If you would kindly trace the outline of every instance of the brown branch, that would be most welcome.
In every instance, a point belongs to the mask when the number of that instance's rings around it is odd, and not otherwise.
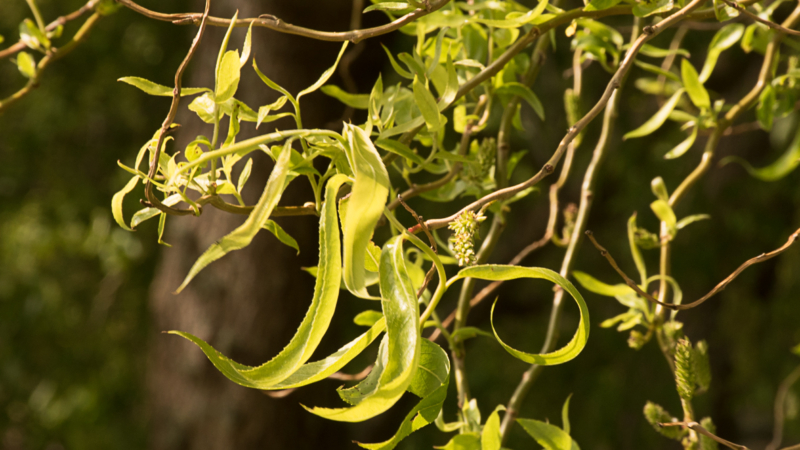
[[[86,37],[97,21],[101,17],[99,13],[95,13],[87,19],[73,37],[71,41],[59,48],[51,48],[48,53],[41,59],[37,65],[35,74],[31,77],[23,88],[5,99],[0,100],[0,112],[11,105],[15,103],[39,86],[39,82],[44,71],[51,63],[65,56],[75,49]]]
[[[694,421],[690,421],[688,422],[677,422],[659,423],[658,425],[661,427],[682,426],[690,429],[734,450],[750,450],[745,446],[728,441],[717,436],[707,430],[698,423]]]
[[[273,15],[265,14],[255,18],[247,18],[239,19],[235,22],[234,27],[247,27],[251,24],[281,32],[326,41],[349,41],[356,43],[364,39],[382,35],[398,29],[405,25],[431,13],[445,6],[451,0],[439,0],[429,4],[430,7],[417,9],[387,24],[371,28],[355,30],[344,32],[331,32],[319,31],[289,24]],[[138,13],[152,19],[171,22],[178,25],[191,24],[197,25],[201,22],[203,15],[198,13],[184,13],[168,14],[156,12],[143,7],[131,0],[116,0],[117,2]],[[210,16],[208,16],[208,25],[226,27],[230,26],[232,20]]]
[[[187,215],[196,212],[192,209],[180,209],[172,208],[163,204],[154,194],[153,189],[152,180],[155,176],[159,165],[161,148],[165,138],[176,116],[180,99],[181,86],[183,73],[191,60],[201,40],[205,30],[210,6],[210,0],[206,0],[205,8],[199,30],[185,58],[177,70],[175,77],[175,86],[173,90],[172,102],[167,116],[163,122],[152,160],[151,161],[145,189],[145,195],[150,204],[163,212],[175,215]]]
[[[750,12],[744,7],[739,3],[728,0],[723,0],[726,4],[747,16],[753,20],[761,23],[769,27],[780,31],[784,33],[796,36],[800,36],[800,31],[793,30],[768,20],[762,18],[757,15]]]
[[[792,385],[800,379],[800,366],[798,366],[782,381],[776,394],[774,405],[774,423],[773,438],[765,450],[776,450],[782,441],[783,436],[785,404],[786,398]]]
[[[46,31],[54,31],[58,26],[62,26],[67,23],[78,18],[87,12],[93,9],[100,0],[91,0],[77,10],[67,15],[61,16],[49,24],[45,28]],[[0,60],[10,56],[25,49],[26,46],[21,40],[16,43],[0,51]]]
[[[438,254],[438,247],[436,242],[430,231],[426,226],[422,216],[418,215],[414,210],[405,203],[401,195],[397,195],[397,201],[409,212],[422,228],[428,239],[432,250],[434,254]],[[431,281],[436,270],[436,265],[434,263],[426,274],[422,283],[416,294],[417,298],[420,298],[430,281]]]
[[[708,294],[693,302],[686,304],[677,305],[660,301],[640,289],[639,286],[622,271],[608,251],[597,242],[590,230],[586,230],[586,234],[594,245],[629,286],[641,296],[649,301],[673,310],[687,310],[698,306],[726,288],[731,282],[747,268],[752,265],[768,260],[782,253],[795,243],[800,235],[800,228],[790,236],[785,244],[777,249],[770,252],[759,255],[746,261],[730,275],[713,288]]]

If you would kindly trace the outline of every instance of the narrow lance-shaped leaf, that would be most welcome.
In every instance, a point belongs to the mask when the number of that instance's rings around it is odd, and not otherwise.
[[[344,104],[355,109],[367,109],[369,105],[369,95],[365,94],[355,94],[349,93],[334,85],[321,86],[321,91],[325,94],[334,98],[335,98]]]
[[[534,22],[544,11],[548,4],[548,0],[541,0],[535,8],[523,14],[515,13],[509,13],[504,20],[483,19],[480,15],[475,15],[472,21],[496,28],[519,28],[526,24]]]
[[[299,255],[300,252],[298,244],[294,238],[285,231],[282,227],[272,220],[268,220],[262,228],[263,228],[269,231],[281,242],[290,247],[294,248]]]
[[[720,29],[713,37],[709,47],[705,62],[699,76],[699,80],[703,83],[707,81],[711,74],[721,53],[736,44],[742,37],[746,26],[738,23],[727,25]]]
[[[710,99],[708,93],[701,82],[695,69],[687,59],[683,59],[681,65],[681,73],[684,86],[692,102],[699,108],[710,108]]]
[[[134,176],[123,188],[112,197],[112,215],[119,226],[128,231],[134,231],[125,223],[122,205],[125,195],[131,192],[135,187],[140,178],[138,176]]]
[[[674,159],[679,157],[686,153],[693,145],[695,141],[698,134],[698,126],[692,126],[692,131],[690,135],[683,141],[664,155],[664,159]]]
[[[412,7],[409,3],[401,2],[384,2],[372,5],[363,10],[363,13],[365,13],[377,10],[386,11],[397,12],[406,10]]]
[[[433,133],[439,131],[441,125],[440,122],[440,115],[437,103],[434,97],[417,76],[415,77],[413,83],[413,93],[415,101],[430,132]]]
[[[123,77],[116,80],[131,85],[150,95],[159,96],[165,96],[172,97],[174,88],[158,84],[140,77]],[[180,95],[185,96],[197,94],[203,92],[210,91],[210,89],[204,88],[182,88]]]
[[[767,166],[759,168],[755,168],[747,161],[739,157],[731,156],[723,159],[719,164],[724,165],[730,162],[736,162],[740,164],[747,170],[749,174],[763,181],[776,181],[784,177],[793,171],[800,163],[800,130],[784,154],[773,163]]]
[[[436,344],[424,338],[421,345],[419,366],[407,391],[414,393],[422,399],[406,416],[396,434],[390,439],[382,443],[370,444],[357,443],[360,447],[372,450],[391,450],[408,435],[435,421],[439,414],[446,396],[449,383],[450,363],[446,352]]]
[[[364,261],[366,250],[376,224],[381,216],[388,197],[389,187],[388,174],[380,158],[367,133],[357,126],[346,123],[344,133],[348,143],[346,149],[347,157],[355,177],[348,205],[348,214],[343,222],[344,246],[344,282],[349,291],[362,298],[372,298],[366,290]]]
[[[327,182],[326,189],[326,198],[320,222],[320,258],[313,299],[310,307],[292,340],[280,353],[267,363],[257,367],[245,366],[229,359],[202,340],[188,333],[174,331],[170,332],[188,339],[200,347],[209,359],[226,377],[243,386],[259,389],[275,389],[277,385],[288,378],[303,366],[313,353],[327,330],[336,307],[341,279],[340,239],[336,211],[336,195],[341,185],[347,181],[347,177],[343,175],[336,175]],[[287,164],[289,151],[283,150],[278,162],[278,166]],[[372,339],[378,334],[373,333]],[[272,182],[276,177],[270,177]]]
[[[512,82],[501,85],[495,92],[498,94],[509,94],[518,96],[524,100],[530,105],[541,120],[545,120],[545,111],[541,102],[529,87],[517,82]]]
[[[661,221],[666,223],[667,227],[671,230],[676,230],[677,221],[676,217],[669,203],[663,200],[657,200],[651,203],[651,208],[655,214]]]
[[[636,242],[636,234],[637,226],[636,219],[637,215],[635,212],[629,219],[627,225],[627,230],[629,245],[632,257],[639,273],[642,285],[645,284],[647,277],[647,272],[645,263],[640,250]]]
[[[573,271],[572,274],[582,287],[591,292],[601,295],[611,297],[615,297],[619,295],[625,295],[636,292],[625,284],[610,285],[600,281],[588,274],[580,271]]]
[[[208,265],[228,253],[248,246],[254,237],[267,221],[272,211],[279,201],[283,191],[288,170],[291,151],[287,147],[281,154],[271,174],[261,197],[248,217],[243,224],[207,249],[194,264],[183,282],[176,291],[181,292],[195,276]],[[290,148],[290,142],[285,145]]]
[[[336,60],[333,66],[325,70],[318,80],[313,84],[307,88],[298,93],[297,98],[298,102],[302,96],[315,91],[318,89],[328,81],[336,69],[340,60],[348,45],[348,41],[344,41]]]
[[[378,361],[384,364],[376,387],[369,395],[359,398],[355,406],[348,408],[329,409],[325,408],[306,408],[312,413],[331,420],[349,422],[360,422],[376,416],[387,410],[396,403],[410,385],[419,363],[421,343],[419,317],[419,304],[405,265],[402,244],[402,236],[396,236],[386,243],[381,254],[380,275],[380,285],[382,297],[382,306],[387,326],[386,358]]]
[[[517,419],[517,421],[529,435],[535,439],[545,450],[579,450],[579,447],[565,431],[553,425],[533,419]]]
[[[240,68],[244,66],[249,58],[251,53],[252,41],[252,31],[255,21],[252,21],[248,29],[243,47],[242,53],[240,59]]]
[[[493,331],[498,342],[511,354],[517,358],[530,364],[549,365],[555,365],[567,362],[578,356],[585,346],[588,339],[590,329],[588,308],[582,296],[572,283],[554,271],[543,268],[510,266],[504,265],[479,265],[463,269],[454,277],[448,281],[448,286],[459,279],[468,278],[475,278],[494,281],[499,280],[509,280],[523,278],[545,279],[556,284],[567,292],[577,302],[580,312],[580,318],[577,330],[573,337],[564,347],[547,354],[531,354],[517,350],[509,346],[499,338],[492,322]],[[492,308],[492,317],[497,301],[497,299]]]
[[[499,410],[500,411],[506,410],[504,406],[500,404],[494,411],[487,420],[481,434],[481,450],[500,450],[502,441],[500,426]]]
[[[622,139],[636,138],[646,136],[654,132],[664,124],[680,100],[684,92],[684,89],[679,89],[664,104],[651,118],[638,128],[625,134]]]
[[[215,93],[215,102],[218,104],[224,103],[233,97],[237,91],[240,79],[240,72],[241,68],[238,50],[233,50],[225,53],[220,64],[217,75]]]

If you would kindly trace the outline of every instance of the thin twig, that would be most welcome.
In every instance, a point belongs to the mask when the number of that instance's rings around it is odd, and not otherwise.
[[[777,391],[774,404],[774,423],[773,438],[765,450],[776,450],[781,443],[783,437],[783,433],[785,417],[785,404],[787,396],[792,385],[800,379],[800,366],[797,366],[781,383]]]
[[[175,83],[170,110],[162,125],[150,165],[149,172],[145,188],[145,195],[150,204],[163,212],[175,215],[187,215],[196,212],[192,209],[180,209],[172,208],[163,204],[154,194],[153,189],[152,181],[158,169],[162,144],[176,116],[179,104],[183,73],[191,60],[201,40],[205,30],[210,6],[210,0],[206,0],[205,8],[199,30],[185,58],[177,70],[175,77]]]
[[[91,0],[74,12],[58,18],[45,27],[46,32],[55,30],[58,26],[62,26],[68,22],[77,19],[88,11],[92,10],[100,0]],[[21,40],[16,43],[0,51],[0,59],[3,59],[25,49],[26,46]]]
[[[371,28],[355,30],[344,32],[331,32],[319,31],[290,24],[273,15],[263,14],[256,18],[248,18],[238,19],[234,25],[236,27],[247,27],[251,24],[281,32],[326,41],[349,41],[356,43],[364,39],[382,35],[397,30],[403,26],[431,13],[445,6],[451,0],[439,0],[430,3],[429,8],[419,8],[387,24]],[[150,10],[139,5],[131,0],[116,0],[117,2],[138,13],[152,19],[171,22],[178,25],[191,24],[198,25],[203,19],[203,14],[189,13],[165,14]],[[208,25],[214,26],[229,27],[231,23],[230,19],[208,16]]]
[[[708,294],[693,302],[686,304],[677,305],[660,301],[644,291],[623,271],[619,267],[614,259],[608,251],[597,242],[590,230],[586,230],[586,234],[594,245],[629,286],[641,296],[649,301],[673,310],[687,310],[698,306],[726,288],[735,278],[751,265],[763,262],[777,256],[782,253],[795,243],[800,235],[800,228],[790,236],[785,244],[777,249],[770,252],[759,255],[746,261],[741,265],[730,275],[713,288]]]
[[[768,20],[762,18],[757,15],[750,12],[744,7],[738,3],[728,0],[723,0],[726,4],[747,16],[752,19],[765,25],[769,27],[791,35],[800,36],[800,31],[793,30]]]
[[[684,422],[677,422],[659,423],[658,425],[662,427],[681,426],[686,427],[713,440],[734,450],[750,450],[745,446],[728,441],[717,436],[707,430],[698,423],[694,421]]]
[[[436,254],[438,254],[438,247],[436,241],[427,227],[426,227],[422,216],[418,215],[412,208],[405,203],[401,195],[397,195],[397,200],[413,217],[423,229],[429,241],[432,251]],[[422,283],[416,294],[417,298],[421,296],[427,287],[433,276],[436,271],[436,265],[432,264],[430,269],[426,274]]]

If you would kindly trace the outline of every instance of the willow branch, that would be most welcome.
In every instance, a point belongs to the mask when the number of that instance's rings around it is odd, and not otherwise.
[[[785,244],[779,248],[768,253],[764,253],[748,260],[742,264],[730,275],[713,288],[708,294],[693,302],[679,305],[668,303],[658,300],[638,287],[634,281],[628,277],[626,273],[620,269],[616,262],[609,252],[596,241],[591,231],[587,230],[586,234],[595,246],[615,270],[634,291],[641,296],[649,301],[673,310],[687,310],[698,306],[706,301],[724,289],[737,277],[746,269],[752,265],[766,261],[775,257],[782,253],[794,244],[800,236],[800,228],[790,236]]]
[[[100,0],[91,0],[77,10],[64,16],[61,16],[49,24],[45,28],[46,31],[52,31],[65,24],[80,17],[87,12],[93,9]],[[0,51],[0,59],[3,59],[25,49],[26,46],[21,40],[16,43]]]
[[[343,32],[333,32],[319,31],[290,24],[273,15],[265,14],[255,18],[245,18],[236,20],[234,27],[247,27],[251,24],[284,33],[297,35],[318,40],[339,42],[346,41],[357,43],[362,40],[389,33],[398,29],[445,6],[451,0],[435,0],[426,8],[419,8],[387,24],[371,28],[361,29]],[[202,23],[204,14],[195,13],[182,13],[168,14],[156,12],[143,7],[131,0],[115,0],[119,3],[132,10],[151,19],[170,22],[180,25],[191,24],[197,25]],[[207,24],[213,26],[228,27],[232,24],[230,19],[208,16]]]
[[[769,27],[779,31],[783,33],[798,36],[800,36],[800,31],[793,30],[768,20],[762,18],[757,15],[750,12],[743,6],[739,3],[728,0],[723,0],[726,4],[747,16],[753,20],[761,23]]]
[[[750,450],[745,446],[728,441],[717,436],[707,430],[698,423],[694,421],[683,422],[677,422],[659,423],[659,427],[682,426],[688,428],[713,440],[729,448],[736,450]]]
[[[165,138],[176,116],[180,99],[181,86],[183,73],[191,60],[204,34],[210,6],[210,0],[206,0],[206,3],[200,27],[186,56],[176,72],[172,100],[169,112],[162,125],[158,140],[150,164],[149,172],[145,188],[145,195],[149,203],[163,212],[175,215],[186,215],[191,214],[195,211],[191,209],[177,209],[164,205],[155,195],[153,191],[152,179],[154,178],[159,165],[161,148]]]
[[[792,385],[800,379],[800,366],[798,366],[782,381],[776,394],[774,406],[774,423],[773,438],[765,450],[776,450],[780,444],[783,438],[785,403],[787,396]]]

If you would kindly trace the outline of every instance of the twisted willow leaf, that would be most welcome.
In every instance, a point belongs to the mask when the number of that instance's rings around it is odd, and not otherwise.
[[[570,294],[578,305],[580,312],[580,320],[577,331],[571,340],[562,348],[548,354],[531,354],[514,349],[502,341],[497,334],[493,322],[493,315],[497,300],[493,303],[491,315],[492,326],[496,339],[510,354],[521,360],[531,364],[548,365],[555,365],[567,362],[575,358],[585,347],[590,331],[588,308],[582,296],[572,283],[554,271],[543,268],[511,266],[507,265],[478,265],[463,269],[454,277],[447,281],[448,287],[457,280],[465,278],[475,278],[494,281],[499,280],[509,280],[523,278],[531,278],[548,280],[556,284]]]
[[[435,421],[438,416],[446,397],[449,384],[450,363],[447,354],[441,347],[424,338],[421,345],[419,366],[407,390],[423,399],[407,414],[397,433],[391,439],[381,443],[371,444],[357,443],[360,447],[372,450],[390,450],[396,447],[399,442],[415,431]]]
[[[784,177],[793,171],[800,163],[800,130],[785,153],[774,162],[767,166],[759,168],[755,168],[747,161],[742,158],[735,156],[731,156],[724,158],[720,161],[720,165],[724,165],[731,162],[735,162],[741,165],[753,176],[763,181],[776,181]]]
[[[119,226],[128,231],[133,231],[132,228],[128,227],[124,220],[122,203],[126,194],[130,193],[135,188],[140,176],[134,176],[123,188],[112,197],[112,215]]]
[[[253,238],[266,223],[272,211],[279,201],[285,186],[285,182],[289,166],[291,151],[283,151],[278,159],[265,187],[263,194],[251,213],[242,225],[207,249],[194,264],[185,279],[175,293],[180,293],[197,274],[212,262],[219,259],[229,252],[243,248],[249,245]],[[291,143],[285,144],[288,148]]]
[[[301,367],[312,355],[327,330],[336,306],[341,277],[340,239],[336,211],[336,195],[340,187],[348,178],[343,175],[335,175],[326,185],[326,198],[320,223],[320,259],[313,300],[311,305],[295,335],[290,342],[278,355],[268,362],[258,367],[252,367],[239,364],[224,356],[204,341],[188,333],[172,331],[170,333],[179,335],[191,341],[200,347],[209,359],[226,377],[243,386],[259,389],[281,389],[309,383],[325,377],[320,374],[326,373],[346,355],[351,359],[357,354],[349,351],[354,347],[365,346],[379,334],[380,328],[378,323],[366,334],[342,349],[334,355],[340,354],[337,361],[331,363],[328,359],[312,364],[312,368]],[[279,384],[299,370],[304,370],[303,375],[292,379],[292,383]],[[277,165],[286,165],[289,152],[283,151]]]
[[[387,410],[396,403],[410,385],[419,363],[421,343],[419,317],[419,305],[403,259],[402,236],[397,236],[388,241],[383,248],[380,265],[380,285],[382,297],[382,306],[387,328],[385,351],[385,358],[380,354],[374,370],[380,372],[374,389],[362,384],[360,392],[368,392],[369,396],[348,395],[349,401],[358,401],[355,406],[348,408],[329,409],[325,408],[306,408],[312,413],[331,420],[349,422],[360,422],[376,416]]]
[[[646,136],[654,132],[664,124],[680,100],[684,92],[684,89],[678,89],[672,96],[659,110],[654,116],[649,119],[642,125],[638,128],[625,134],[622,140]]]
[[[366,290],[365,271],[365,254],[374,228],[382,213],[388,197],[389,187],[389,176],[367,132],[356,126],[349,124],[345,124],[344,134],[348,144],[346,148],[347,157],[355,177],[347,208],[350,213],[343,221],[344,247],[344,282],[349,291],[360,298],[372,298]]]

